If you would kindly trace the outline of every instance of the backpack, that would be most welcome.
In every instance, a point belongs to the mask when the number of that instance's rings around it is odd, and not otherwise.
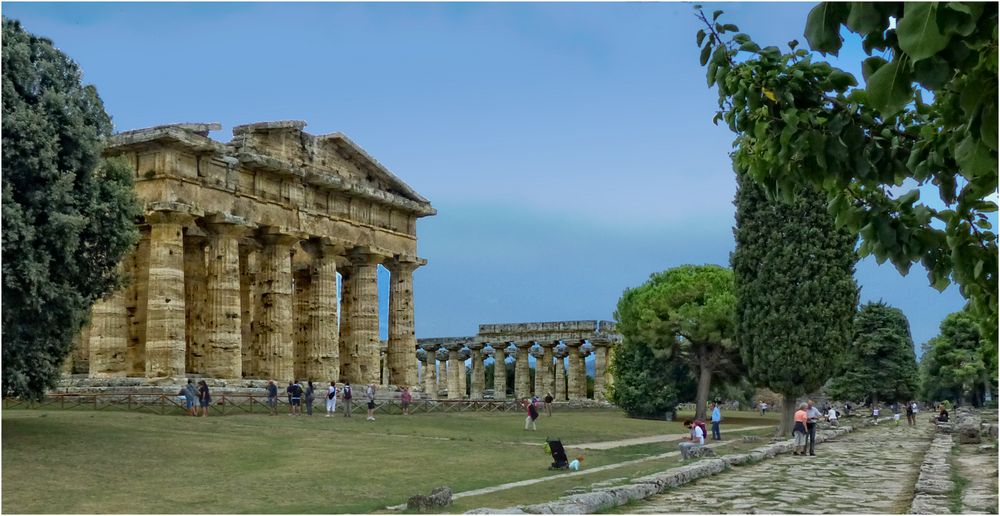
[[[529,405],[529,415],[531,418],[533,420],[538,418],[538,414],[537,410],[534,405]]]
[[[345,386],[343,389],[343,399],[348,400],[352,399],[352,388],[349,386]]]
[[[327,397],[329,399],[334,399],[336,395],[336,391],[329,391]]]
[[[707,437],[708,436],[707,429],[705,422],[700,420],[695,420],[695,425],[702,429],[703,437]]]

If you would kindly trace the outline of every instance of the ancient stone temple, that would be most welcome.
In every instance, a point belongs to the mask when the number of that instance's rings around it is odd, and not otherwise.
[[[417,257],[416,219],[437,213],[430,203],[341,133],[314,135],[304,132],[304,121],[254,123],[233,128],[233,140],[223,144],[207,136],[219,124],[177,124],[119,133],[113,137],[105,155],[122,157],[135,169],[135,189],[144,207],[139,244],[121,265],[129,278],[127,287],[94,305],[90,324],[81,332],[69,369],[96,378],[119,377],[176,378],[191,374],[223,379],[252,378],[346,380],[356,383],[417,384],[413,305],[413,272],[426,262]],[[388,341],[383,361],[380,354],[377,266],[390,270]]]
[[[491,390],[493,399],[506,399],[508,388],[513,387],[513,398],[520,399],[535,395],[543,397],[550,392],[557,401],[588,400],[586,357],[594,354],[594,400],[604,400],[606,388],[613,380],[608,367],[611,349],[623,340],[614,323],[609,321],[584,320],[552,322],[490,324],[480,324],[477,336],[464,337],[418,338],[419,351],[415,354],[423,364],[421,381],[425,392],[432,396],[440,396],[443,391],[448,399],[483,400]],[[485,360],[491,355],[494,361],[494,385],[485,385]],[[506,368],[514,366],[514,386],[507,386]],[[465,361],[471,357],[471,370],[467,389]],[[535,359],[534,378],[530,372],[529,353]],[[514,357],[512,365],[506,361],[508,357]]]

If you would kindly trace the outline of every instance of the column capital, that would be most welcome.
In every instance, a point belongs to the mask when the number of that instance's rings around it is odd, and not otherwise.
[[[371,246],[355,246],[348,251],[347,256],[353,265],[378,265],[385,261],[387,254],[381,250]]]
[[[473,341],[466,344],[466,347],[473,351],[477,351],[482,350],[485,348],[485,344],[486,343]]]
[[[422,343],[419,345],[421,349],[425,350],[425,352],[431,352],[431,353],[435,352],[440,348],[440,344],[434,343]]]
[[[564,358],[568,356],[567,350],[559,348],[555,348],[554,351],[554,357],[558,359],[560,359]]]
[[[382,264],[393,273],[411,273],[418,268],[427,264],[427,260],[407,255],[396,255],[387,259]]]
[[[159,210],[157,211],[147,212],[144,217],[147,224],[152,225],[174,224],[187,227],[192,225],[197,216],[187,211],[179,211]]]
[[[519,341],[513,342],[514,346],[519,349],[529,349],[535,345],[535,341],[531,340],[527,340],[525,341]]]
[[[443,348],[451,352],[458,352],[464,347],[464,343],[454,342],[446,343],[442,345]]]
[[[301,242],[302,248],[309,254],[315,258],[338,258],[346,253],[348,248],[344,242],[338,240],[325,237],[313,237]]]
[[[441,348],[443,349],[438,349],[435,356],[440,361],[447,361],[449,357],[449,351],[446,349]]]
[[[304,233],[272,227],[263,227],[257,231],[257,237],[266,244],[271,245],[285,245],[290,246],[295,244],[306,237]]]
[[[592,346],[596,347],[611,347],[614,343],[609,339],[592,339],[590,342]]]
[[[538,344],[541,348],[554,348],[558,346],[559,345],[559,341],[539,341]]]
[[[483,355],[486,357],[491,357],[495,355],[495,349],[491,348],[493,347],[487,348],[484,347],[482,351]]]
[[[564,341],[564,345],[568,348],[579,348],[583,346],[585,342],[578,340],[574,340],[576,341]]]
[[[426,361],[426,360],[428,353],[423,349],[417,349],[415,353],[416,353],[416,356],[419,361]]]
[[[543,349],[539,348],[540,349],[531,349],[530,354],[532,356],[536,358],[536,359],[540,359],[544,357],[545,353]]]
[[[469,359],[471,356],[471,350],[464,348],[460,350],[459,351],[459,359],[464,361],[465,360]]]

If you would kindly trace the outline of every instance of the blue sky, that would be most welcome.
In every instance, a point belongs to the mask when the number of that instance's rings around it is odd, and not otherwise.
[[[221,122],[224,128],[212,137],[228,142],[233,125],[267,120],[302,119],[311,133],[344,132],[434,204],[440,214],[418,222],[419,251],[430,263],[415,273],[417,337],[473,335],[479,323],[610,318],[623,289],[641,284],[653,272],[685,263],[727,263],[732,247],[734,179],[728,156],[733,134],[711,123],[717,96],[707,87],[693,38],[699,26],[688,3],[561,4],[59,4],[3,2],[3,15],[21,20],[27,30],[48,37],[82,66],[85,81],[96,85],[119,131],[174,122]],[[942,317],[964,305],[955,287],[941,294],[930,288],[919,265],[907,277],[867,259],[857,266],[863,301],[881,299],[904,310],[910,320],[916,346],[935,335]],[[810,4],[708,4],[764,45],[800,39]],[[856,44],[843,51],[840,66],[855,73],[863,56]],[[387,297],[387,273],[381,274],[383,306]]]

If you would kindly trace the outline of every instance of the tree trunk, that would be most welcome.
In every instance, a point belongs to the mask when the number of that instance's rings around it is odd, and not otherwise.
[[[699,365],[700,373],[697,387],[696,402],[696,409],[695,418],[705,421],[706,409],[711,383],[711,370],[705,357],[701,356],[699,359]]]
[[[782,415],[778,431],[778,436],[790,436],[792,432],[794,415],[796,408],[795,404],[797,400],[795,396],[784,395],[782,405]]]

